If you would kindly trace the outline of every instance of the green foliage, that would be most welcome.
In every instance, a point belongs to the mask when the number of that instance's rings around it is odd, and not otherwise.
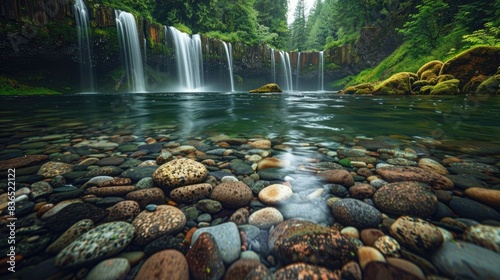
[[[139,1],[135,0],[88,0],[89,4],[92,5],[101,4],[105,6],[124,11],[132,13],[140,17],[153,21],[153,12],[156,7],[156,0],[143,0]]]
[[[492,22],[485,23],[484,29],[480,29],[475,31],[471,34],[465,35],[463,37],[463,42],[467,44],[470,47],[476,45],[485,45],[494,46],[500,44],[500,27],[494,26]]]
[[[0,76],[0,96],[13,95],[48,95],[61,94],[61,93],[48,89],[40,87],[35,87],[27,85],[20,83],[16,80],[5,77]]]
[[[290,45],[293,50],[301,51],[305,49],[306,36],[306,23],[305,8],[305,4],[304,0],[298,0],[295,10],[294,15],[294,20],[291,26],[291,43]]]
[[[448,28],[447,28],[444,15],[449,7],[449,5],[441,0],[423,0],[422,4],[416,6],[418,13],[410,15],[410,20],[404,24],[403,28],[398,30],[405,38],[407,42],[412,44],[418,52],[416,55],[426,52],[435,48],[437,45],[440,38]]]

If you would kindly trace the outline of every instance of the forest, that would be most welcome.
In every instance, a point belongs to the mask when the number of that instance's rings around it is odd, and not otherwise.
[[[443,59],[476,45],[488,45],[492,46],[500,44],[500,0],[469,1],[465,0],[454,1],[444,0],[317,0],[306,15],[306,1],[299,0],[293,13],[293,23],[287,24],[288,0],[207,0],[198,1],[190,0],[144,0],[140,1],[90,0],[90,5],[103,5],[132,12],[137,15],[162,24],[175,27],[187,33],[204,33],[211,37],[231,42],[242,42],[249,45],[259,43],[263,43],[277,49],[296,51],[314,51],[325,50],[345,45],[363,45],[363,36],[384,36],[390,39],[394,52],[375,69],[366,69],[357,77],[349,77],[341,83],[373,81],[381,78],[384,72],[391,67],[395,71],[415,71],[425,62],[436,58]]]

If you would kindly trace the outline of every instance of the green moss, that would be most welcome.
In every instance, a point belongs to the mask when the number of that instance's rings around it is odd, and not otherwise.
[[[41,87],[35,87],[19,83],[17,80],[12,79],[0,76],[0,96],[15,95],[47,95],[62,94],[53,90]]]
[[[433,87],[430,93],[432,95],[455,95],[459,93],[460,92],[459,87],[460,81],[457,79],[450,79],[452,80],[447,80],[437,84],[437,85]]]
[[[351,161],[347,159],[341,159],[340,161],[339,159],[339,164],[341,164],[343,166],[348,167],[352,167]]]

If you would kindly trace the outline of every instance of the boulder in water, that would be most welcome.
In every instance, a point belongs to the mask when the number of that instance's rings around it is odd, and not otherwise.
[[[280,87],[277,84],[273,83],[269,83],[271,84],[267,84],[257,89],[251,90],[250,89],[249,93],[272,93],[276,92],[281,93],[282,91]]]

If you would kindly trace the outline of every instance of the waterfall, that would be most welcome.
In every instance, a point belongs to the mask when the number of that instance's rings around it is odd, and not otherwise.
[[[284,52],[285,51],[281,51],[279,52],[280,56],[280,61],[282,65],[283,73],[283,77],[284,83],[286,86],[285,90],[289,91],[293,91],[292,79],[291,68],[289,54]]]
[[[276,65],[275,58],[275,50],[273,49],[271,49],[271,79],[273,83],[276,83],[276,68],[275,63]]]
[[[323,91],[324,91],[324,51],[320,51],[319,54],[319,61],[318,83],[319,83],[318,90]]]
[[[94,70],[93,72],[92,63],[90,41],[90,36],[89,32],[90,28],[89,18],[87,9],[83,0],[76,0],[74,6],[75,16],[78,36],[80,65],[80,79],[82,86],[82,88],[91,92],[95,92]]]
[[[194,90],[203,86],[203,61],[201,40],[201,36],[197,34],[191,36],[178,30],[171,26],[168,28],[172,38],[175,50],[176,62],[179,82],[182,88],[190,90]]]
[[[234,88],[233,69],[232,51],[232,47],[230,43],[225,43],[227,42],[222,41],[226,54],[228,67],[229,73],[230,82],[231,88],[231,92],[234,92]]]
[[[135,18],[132,14],[126,12],[115,10],[116,19],[116,23],[119,36],[121,49],[123,54],[128,82],[130,90],[136,92],[145,92],[145,86],[143,64],[139,40]]]
[[[295,90],[299,91],[299,81],[300,73],[301,57],[301,52],[298,52],[297,64],[296,71],[296,85]]]

